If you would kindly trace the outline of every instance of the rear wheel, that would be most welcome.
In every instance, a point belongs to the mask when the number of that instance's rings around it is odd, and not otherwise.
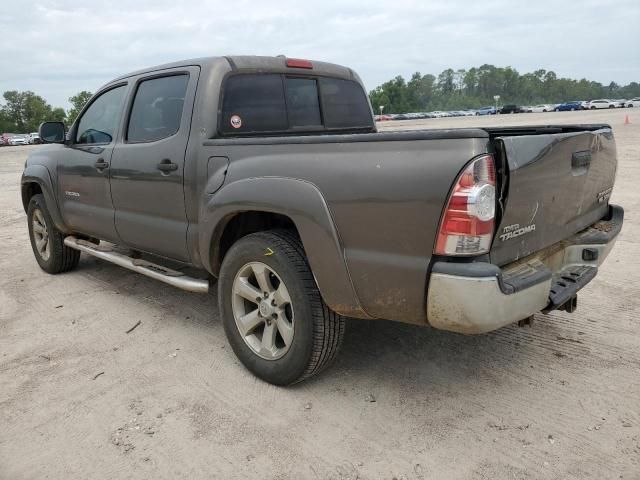
[[[342,342],[345,328],[344,318],[331,311],[323,302],[300,242],[294,234],[282,229],[248,235],[236,242],[225,256],[219,276],[219,306],[226,335],[236,355],[246,368],[260,378],[272,384],[287,385],[301,381],[320,372],[333,361]]]
[[[57,230],[47,208],[43,194],[36,194],[31,199],[29,204],[27,213],[29,234],[32,248],[36,260],[41,268],[48,273],[55,274],[71,270],[77,266],[80,256],[80,251],[67,247],[64,243],[64,236],[61,232]]]

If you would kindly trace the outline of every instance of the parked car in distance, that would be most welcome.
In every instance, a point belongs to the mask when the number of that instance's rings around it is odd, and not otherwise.
[[[627,101],[626,99],[616,99],[611,101],[615,102],[616,108],[624,108]]]
[[[8,143],[8,145],[14,146],[17,145],[27,145],[28,141],[26,137],[21,135],[15,135],[11,137],[10,136]]]
[[[536,106],[527,107],[523,107],[523,110],[525,110],[530,113],[535,113],[550,112],[554,110],[554,106],[553,105],[545,104],[534,105]]]
[[[499,109],[499,113],[502,114],[508,114],[521,113],[522,110],[517,105],[513,104],[506,104]]]
[[[629,108],[636,107],[640,107],[640,97],[636,97],[627,101],[625,104],[625,106]]]
[[[588,109],[592,110],[597,109],[616,108],[616,102],[613,101],[608,99],[595,99],[597,100],[592,100],[587,103],[587,109]]]
[[[602,124],[467,128],[377,132],[365,86],[351,68],[328,63],[281,57],[228,56],[189,60],[141,70],[107,82],[89,101],[68,132],[62,122],[44,122],[39,128],[44,145],[28,155],[21,180],[21,194],[33,255],[42,270],[54,275],[76,268],[82,252],[183,289],[204,294],[217,287],[218,315],[234,353],[250,371],[267,382],[286,386],[317,374],[335,358],[345,332],[345,318],[393,320],[468,334],[481,334],[555,309],[575,311],[578,291],[592,280],[614,244],[623,224],[624,209],[609,204],[617,166],[615,140],[610,126]],[[171,259],[200,272],[177,270],[165,261]],[[85,265],[79,276],[87,275],[93,263]]]
[[[28,144],[40,144],[41,142],[41,140],[38,132],[32,132],[27,136],[27,140]]]
[[[487,107],[482,107],[478,109],[475,111],[475,115],[481,116],[486,115],[494,115],[498,112],[497,111],[496,107],[492,106],[485,106]]]
[[[583,108],[582,103],[578,101],[569,101],[571,102],[566,102],[559,105],[555,107],[554,111],[558,112],[561,111],[573,111],[582,110]]]

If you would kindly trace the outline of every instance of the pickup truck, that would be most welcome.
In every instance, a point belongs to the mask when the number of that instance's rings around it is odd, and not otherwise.
[[[217,292],[221,320],[232,348],[243,364],[258,377],[277,385],[290,385],[318,373],[333,360],[345,334],[345,318],[387,319],[467,334],[488,332],[554,309],[575,310],[577,292],[594,277],[622,229],[623,209],[608,203],[616,174],[616,148],[611,128],[606,125],[576,125],[377,132],[371,108],[360,77],[351,69],[328,63],[282,57],[229,56],[184,61],[130,73],[108,83],[95,94],[68,131],[62,123],[44,122],[39,131],[43,144],[28,157],[20,183],[34,257],[43,270],[54,275],[75,268],[81,251],[191,292]]]

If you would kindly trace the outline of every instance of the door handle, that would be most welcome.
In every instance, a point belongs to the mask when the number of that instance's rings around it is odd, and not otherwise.
[[[94,165],[96,169],[101,170],[105,169],[109,167],[109,163],[104,161],[105,160],[101,158],[99,159],[98,159]]]
[[[176,171],[178,169],[178,165],[174,163],[172,163],[170,159],[165,159],[158,163],[157,168],[164,173],[168,173],[172,171]]]

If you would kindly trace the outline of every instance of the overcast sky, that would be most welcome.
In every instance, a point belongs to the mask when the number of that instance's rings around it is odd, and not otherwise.
[[[114,77],[136,69],[177,60],[202,56],[233,54],[284,55],[327,61],[347,65],[359,72],[369,90],[399,73],[408,78],[415,71],[437,74],[445,68],[467,68],[487,63],[499,66],[512,66],[522,73],[542,68],[553,70],[560,76],[592,79],[607,84],[612,81],[622,84],[640,80],[640,0],[597,1],[551,0],[520,1],[516,0],[385,0],[305,0],[273,2],[266,1],[162,0],[94,0],[82,2],[75,0],[22,0],[0,10],[1,51],[0,68],[0,92],[11,89],[35,91],[55,106],[68,107],[67,98],[82,89],[93,91]]]

